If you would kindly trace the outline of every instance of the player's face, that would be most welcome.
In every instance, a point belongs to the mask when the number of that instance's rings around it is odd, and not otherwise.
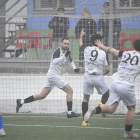
[[[62,11],[58,11],[57,14],[60,15],[64,15],[64,12]]]
[[[67,50],[69,47],[69,40],[63,40],[63,42],[61,42],[61,47],[63,50]]]
[[[105,6],[104,8],[104,12],[107,13],[109,13],[109,6]]]
[[[86,17],[90,15],[91,14],[87,12],[83,12],[83,16]]]

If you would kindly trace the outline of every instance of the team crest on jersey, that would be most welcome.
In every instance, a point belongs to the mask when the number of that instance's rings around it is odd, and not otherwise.
[[[136,53],[137,52],[133,52],[134,56]]]
[[[93,49],[96,50],[97,50],[97,48]]]

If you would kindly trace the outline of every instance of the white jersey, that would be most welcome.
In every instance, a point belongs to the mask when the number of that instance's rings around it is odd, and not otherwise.
[[[119,57],[123,56],[122,57],[121,62],[118,67],[118,72],[116,72],[113,76],[113,80],[117,82],[126,84],[127,85],[134,86],[134,81],[137,75],[139,74],[140,70],[140,53],[138,51],[132,50],[134,51],[124,51],[123,53],[121,52],[119,53]]]
[[[74,65],[70,65],[73,67],[74,70],[76,68],[74,64],[70,55],[69,56],[65,58],[65,52],[64,52],[59,48],[58,48],[53,52],[51,60],[50,67],[47,74],[54,74],[52,75],[56,74],[60,75],[66,62],[68,63],[72,63]],[[57,58],[57,62],[54,63],[54,59],[55,61]]]
[[[110,64],[108,63],[106,58],[106,54],[102,49],[101,51],[98,47],[92,46],[92,47],[90,46],[86,47],[82,45],[81,48],[82,51],[83,49],[85,61],[85,74],[90,74],[99,75],[103,75],[103,68],[108,65]]]

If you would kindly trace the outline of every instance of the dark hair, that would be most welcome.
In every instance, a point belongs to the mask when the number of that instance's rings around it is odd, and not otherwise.
[[[103,6],[104,7],[108,6],[109,8],[109,2],[105,2]]]
[[[99,34],[94,34],[96,35],[92,35],[90,39],[90,43],[91,42],[93,46],[97,46],[95,43],[96,40],[101,40],[101,35]]]
[[[133,43],[134,47],[136,51],[140,51],[140,39],[136,39]]]
[[[61,42],[63,42],[63,40],[69,40],[69,38],[67,37],[62,37]]]
[[[56,10],[59,11],[63,11],[64,13],[65,9],[62,7],[60,7]]]

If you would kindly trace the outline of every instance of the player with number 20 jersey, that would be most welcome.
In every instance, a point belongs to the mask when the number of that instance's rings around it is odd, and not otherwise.
[[[118,57],[122,57],[121,62],[118,67],[118,71],[117,72],[113,74],[113,81],[111,84],[110,88],[109,105],[103,105],[93,108],[95,107],[90,107],[90,108],[87,112],[84,117],[84,121],[87,122],[92,115],[102,113],[114,113],[116,110],[118,106],[120,101],[122,100],[124,104],[127,108],[128,110],[126,114],[125,121],[125,131],[123,135],[124,138],[137,138],[139,134],[135,134],[131,132],[133,126],[133,122],[135,113],[136,99],[136,97],[134,89],[134,82],[136,77],[140,72],[140,39],[138,39],[133,42],[134,48],[134,50],[130,51],[120,51],[113,48],[110,48],[103,45],[100,41],[101,40],[96,40],[96,45],[100,48],[106,52]]]
[[[129,51],[121,52],[119,54],[120,58],[122,56],[121,62],[118,67],[118,72],[113,75],[113,80],[117,81],[117,82],[126,84],[127,85],[134,86],[134,81],[137,75],[139,74],[140,70],[140,53],[138,51],[134,50],[133,51]]]

